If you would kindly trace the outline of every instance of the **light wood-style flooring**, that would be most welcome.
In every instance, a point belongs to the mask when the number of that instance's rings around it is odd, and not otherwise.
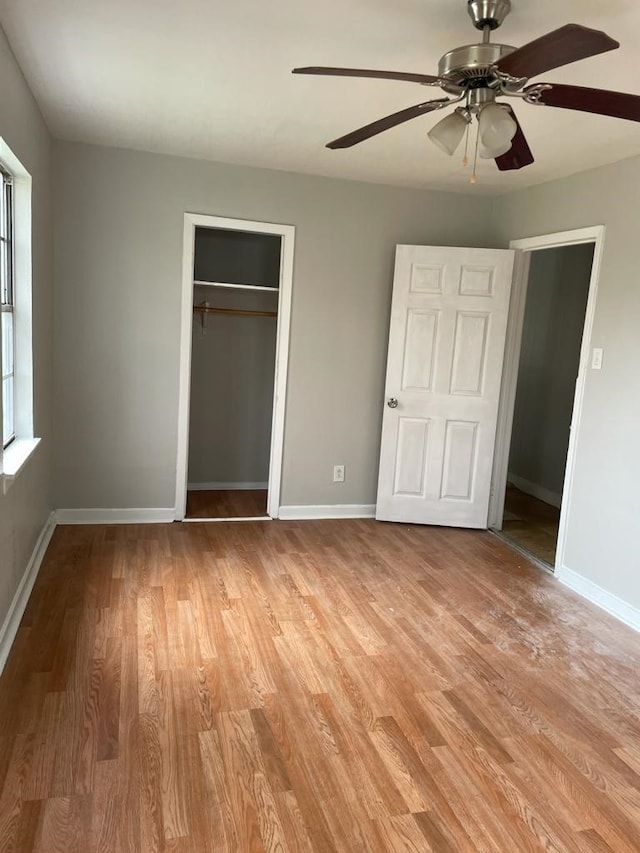
[[[263,517],[267,515],[267,490],[196,490],[187,492],[187,518],[206,518],[210,519],[225,518],[244,518]]]
[[[511,484],[507,484],[504,519],[502,533],[538,559],[553,567],[555,563],[559,524],[560,510],[536,498],[521,491]]]
[[[263,851],[450,853],[553,851],[638,853],[640,846],[640,637],[574,595],[491,534],[347,520],[333,521],[59,527],[55,533],[0,684],[0,850],[4,853],[259,853]]]

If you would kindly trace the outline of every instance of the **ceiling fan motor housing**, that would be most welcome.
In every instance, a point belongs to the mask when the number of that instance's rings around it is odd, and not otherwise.
[[[492,67],[498,60],[514,51],[515,47],[494,43],[484,43],[460,47],[450,51],[441,58],[439,64],[438,74],[442,81],[442,88],[451,94],[457,94],[460,88],[467,89],[488,86],[497,79]]]
[[[504,20],[511,10],[511,4],[510,0],[468,0],[468,10],[476,28],[482,30],[486,27],[494,30],[501,26]]]

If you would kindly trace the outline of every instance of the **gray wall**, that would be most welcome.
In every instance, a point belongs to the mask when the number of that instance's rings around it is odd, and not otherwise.
[[[567,534],[565,566],[640,609],[640,549],[638,541],[640,454],[637,447],[640,419],[640,394],[637,387],[640,374],[640,287],[637,280],[640,267],[640,241],[637,234],[640,217],[640,158],[635,158],[504,197],[495,202],[493,219],[496,245],[506,246],[509,240],[581,227],[605,224],[607,230],[591,346],[604,348],[604,362],[602,371],[588,371]]]
[[[576,380],[579,368],[580,352],[593,258],[593,244],[587,244],[532,252],[525,312],[509,466],[509,473],[527,481],[539,490],[550,493],[560,499],[562,493]]]
[[[2,95],[0,99],[0,134],[32,176],[33,250],[33,322],[35,431],[43,440],[40,446],[4,497],[0,494],[0,625],[4,619],[40,533],[52,508],[50,473],[51,448],[52,328],[52,277],[50,195],[50,138],[44,122],[16,63],[4,35],[0,29],[0,79],[2,83]]]
[[[58,507],[174,507],[175,498],[180,310],[183,216],[185,211],[296,225],[296,242],[282,500],[283,505],[375,503],[394,248],[397,243],[486,246],[491,202],[486,198],[409,190],[77,144],[58,142],[54,148],[56,200],[55,260],[56,282],[56,499]],[[332,466],[346,464],[346,483],[332,483]]]
[[[604,369],[588,374],[568,530],[566,566],[638,608],[640,604],[640,550],[637,543],[640,399],[637,377],[640,373],[640,289],[636,281],[640,266],[639,213],[640,158],[627,161],[494,200],[398,189],[58,142],[55,147],[56,208],[56,466],[57,505],[64,507],[173,507],[177,432],[179,301],[183,211],[189,211],[295,224],[297,235],[283,493],[283,504],[370,503],[374,502],[394,245],[399,242],[507,246],[510,239],[598,224],[608,227],[592,345],[604,348]],[[330,482],[333,463],[347,464],[347,482],[339,486]]]
[[[193,322],[188,477],[189,484],[224,483],[267,483],[269,474],[271,426],[273,402],[277,323],[276,318],[252,316],[207,314],[203,332],[202,314],[195,314]],[[195,290],[195,305],[207,301],[213,306],[246,310],[277,311],[279,293],[233,292],[198,286]]]

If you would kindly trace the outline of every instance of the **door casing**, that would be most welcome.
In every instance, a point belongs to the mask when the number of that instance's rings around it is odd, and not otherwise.
[[[180,364],[176,492],[175,505],[175,520],[182,521],[186,515],[188,467],[189,421],[191,370],[195,227],[223,229],[282,236],[278,308],[274,390],[267,509],[268,515],[277,519],[280,507],[286,400],[295,234],[295,226],[189,213],[184,213]]]

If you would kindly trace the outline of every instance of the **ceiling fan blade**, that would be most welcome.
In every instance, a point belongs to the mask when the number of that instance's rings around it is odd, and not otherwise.
[[[327,144],[327,148],[334,149],[350,147],[369,138],[395,126],[419,116],[444,107],[457,101],[446,98],[427,102],[410,107],[371,123]]]
[[[518,120],[513,110],[509,106],[509,110],[517,126],[517,130],[512,142],[512,147],[507,153],[495,159],[495,161],[500,171],[517,170],[534,163],[534,158]]]
[[[341,68],[329,67],[305,67],[293,69],[292,73],[297,74],[303,74],[327,76],[336,76],[385,79],[413,82],[429,85],[440,85],[440,79],[434,76],[407,72],[400,72],[360,69]]]
[[[612,91],[557,84],[552,84],[550,89],[543,90],[539,95],[540,102],[548,106],[557,107],[625,119],[640,122],[640,96]]]
[[[496,62],[497,70],[519,78],[530,78],[545,72],[619,47],[619,43],[611,38],[603,32],[574,24],[568,24],[525,45]]]

